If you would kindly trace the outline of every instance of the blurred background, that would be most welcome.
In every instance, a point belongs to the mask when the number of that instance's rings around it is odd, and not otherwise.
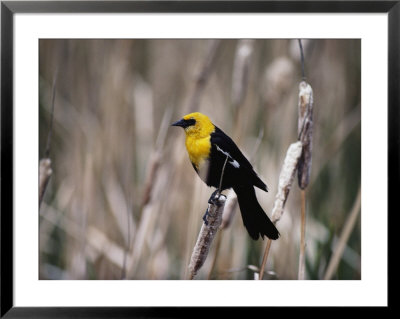
[[[299,86],[302,76],[298,40],[135,40],[40,40],[39,95],[39,158],[44,157],[50,127],[53,89],[55,93],[53,126],[50,153],[53,172],[40,207],[39,279],[185,279],[191,254],[201,226],[208,199],[212,192],[198,177],[190,164],[184,145],[184,131],[169,125],[191,111],[201,111],[234,140],[252,162],[256,171],[269,187],[269,193],[257,192],[258,201],[270,217],[277,189],[279,176],[288,146],[297,140],[298,100]],[[344,229],[349,227],[351,211],[357,208],[357,196],[360,192],[361,160],[361,40],[304,40],[305,76],[314,91],[314,127],[311,178],[306,193],[307,206],[306,235],[306,279],[326,279],[328,266],[335,257],[339,261],[328,279],[361,279],[361,219],[359,214],[347,240],[341,240]],[[222,231],[211,247],[208,257],[196,279],[254,279],[262,260],[266,240],[253,241],[245,229],[237,207],[231,224]],[[297,279],[300,238],[300,192],[296,179],[291,189],[282,218],[277,225],[282,237],[272,243],[264,279]]]

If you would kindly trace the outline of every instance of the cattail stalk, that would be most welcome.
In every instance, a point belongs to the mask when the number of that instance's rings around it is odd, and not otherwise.
[[[311,168],[312,134],[313,121],[312,117],[313,103],[313,94],[311,86],[303,80],[299,86],[299,102],[298,107],[299,111],[298,130],[298,141],[290,146],[287,152],[283,167],[280,174],[279,181],[278,192],[275,198],[271,219],[274,224],[279,221],[283,213],[284,207],[295,176],[296,170],[298,171],[298,182],[302,192],[301,243],[299,261],[299,279],[304,279],[305,273],[305,207],[305,196],[304,189],[308,186]],[[262,279],[267,258],[271,244],[268,240],[263,259],[259,279]]]
[[[209,205],[207,209],[206,214],[207,222],[203,223],[200,233],[193,252],[189,266],[189,278],[193,279],[197,272],[201,267],[203,265],[206,258],[213,239],[222,222],[222,216],[226,199],[226,196],[221,194],[223,178],[226,166],[228,159],[227,155],[221,172],[220,182],[218,190],[213,194],[209,200]]]
[[[284,208],[286,202],[294,179],[299,158],[300,158],[302,150],[302,145],[300,141],[292,143],[289,148],[286,155],[282,169],[280,174],[278,186],[278,191],[276,195],[272,212],[271,221],[275,224],[278,222],[283,214]],[[264,254],[262,265],[260,268],[260,275],[259,277],[260,281],[263,277],[264,271],[272,240],[268,239]]]
[[[300,247],[299,261],[298,278],[300,280],[304,280],[305,278],[305,253],[306,245],[305,238],[306,216],[306,199],[305,190],[301,190],[301,218]]]
[[[279,221],[283,214],[284,208],[286,202],[294,179],[298,161],[301,155],[302,145],[300,141],[293,143],[289,146],[279,178],[278,189],[275,199],[274,205],[272,211],[272,217],[271,221],[275,223]]]
[[[219,228],[221,230],[217,233],[217,237],[215,246],[215,250],[211,265],[210,269],[208,273],[207,279],[210,280],[212,277],[213,271],[216,265],[218,255],[219,255],[220,248],[222,240],[223,235],[222,226],[223,220],[223,216],[222,219],[221,224]]]
[[[306,82],[302,81],[299,86],[298,123],[298,138],[302,143],[303,147],[303,151],[301,157],[299,161],[298,170],[298,183],[300,188],[304,189],[308,186],[310,177],[311,167],[312,159],[311,161],[312,147],[313,125],[313,91],[310,85]]]
[[[266,264],[270,249],[272,242],[272,240],[270,239],[268,239],[267,242],[263,258],[262,263],[259,272],[258,280],[262,280],[264,273],[265,266]]]
[[[211,279],[212,274],[215,267],[221,244],[223,235],[223,230],[227,229],[230,225],[232,221],[237,205],[238,205],[237,196],[232,190],[227,197],[227,198],[226,202],[222,216],[222,220],[217,237],[216,246],[211,266],[207,279]]]
[[[311,86],[303,80],[299,86],[298,118],[298,135],[303,147],[301,156],[298,165],[298,184],[301,190],[301,206],[300,245],[298,279],[303,281],[305,278],[306,241],[305,239],[306,233],[306,201],[305,190],[309,183],[311,169],[312,157],[313,116],[313,92]]]
[[[217,195],[212,198],[208,207],[208,214],[207,225],[203,223],[195,246],[192,254],[189,266],[189,278],[193,279],[197,273],[204,263],[208,255],[209,249],[217,231],[221,224],[222,220],[222,215],[226,199],[226,196],[222,194]]]

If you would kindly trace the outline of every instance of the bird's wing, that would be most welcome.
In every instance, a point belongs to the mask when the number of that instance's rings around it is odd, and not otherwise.
[[[251,179],[252,184],[258,187],[263,190],[268,191],[265,184],[258,176],[255,172],[251,164],[230,137],[217,127],[215,127],[215,131],[211,136],[211,142],[220,153],[224,156],[228,156],[228,163],[239,170],[243,176],[246,176]]]

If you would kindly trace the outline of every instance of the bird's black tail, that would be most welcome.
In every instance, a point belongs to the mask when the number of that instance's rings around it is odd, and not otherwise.
[[[265,213],[259,204],[257,200],[254,187],[251,184],[246,186],[236,186],[233,188],[237,196],[240,209],[244,225],[246,228],[249,234],[254,240],[258,240],[260,234],[264,240],[264,235],[273,240],[277,239],[280,235],[274,224],[271,221]]]

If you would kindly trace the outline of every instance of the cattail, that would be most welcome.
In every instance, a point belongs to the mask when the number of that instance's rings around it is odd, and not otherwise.
[[[283,213],[284,206],[288,197],[294,178],[298,161],[301,155],[302,145],[300,141],[292,143],[289,148],[286,155],[282,169],[280,174],[278,186],[278,191],[276,195],[274,205],[272,211],[272,222],[277,223],[275,222],[279,221]]]
[[[219,194],[210,200],[212,202],[208,207],[208,213],[207,224],[203,223],[195,246],[192,254],[189,266],[189,278],[193,279],[206,260],[211,244],[221,224],[222,220],[222,215],[224,208],[226,200],[226,195]]]
[[[238,203],[237,199],[237,195],[232,191],[231,191],[227,198],[226,204],[225,207],[222,218],[221,229],[225,229],[229,227],[231,223],[235,213],[236,208]]]
[[[302,143],[303,149],[302,154],[299,161],[298,168],[298,184],[301,189],[305,189],[309,182],[310,173],[311,169],[312,137],[313,131],[313,91],[310,85],[304,81],[302,81],[299,86],[298,118],[298,135],[299,139]]]
[[[278,191],[276,195],[272,212],[271,221],[275,224],[279,221],[284,211],[284,207],[288,197],[295,175],[296,170],[301,153],[302,149],[302,145],[300,141],[293,143],[289,146],[280,175],[279,180],[278,187]],[[263,278],[264,270],[269,252],[272,241],[268,239],[264,254],[263,260],[260,269],[260,273],[259,277],[260,281]]]
[[[299,86],[298,115],[298,138],[302,144],[302,153],[298,165],[298,183],[301,190],[301,230],[300,247],[299,262],[298,279],[305,279],[305,267],[306,243],[305,239],[306,233],[305,229],[306,227],[306,199],[305,190],[309,183],[311,169],[312,155],[313,116],[313,91],[310,85],[304,81],[302,81]],[[304,65],[303,67],[303,77],[304,75]]]

